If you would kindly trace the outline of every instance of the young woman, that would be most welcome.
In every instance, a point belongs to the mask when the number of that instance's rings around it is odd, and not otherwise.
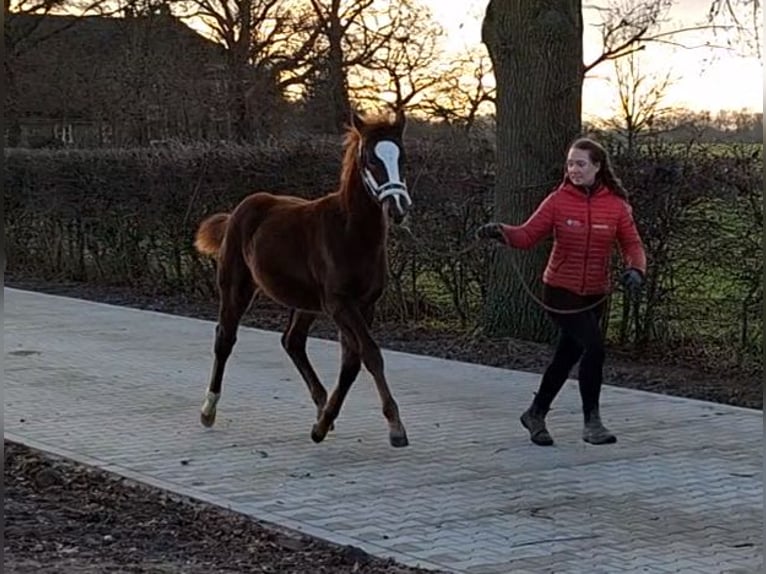
[[[646,270],[645,250],[635,225],[625,189],[614,173],[606,149],[590,138],[580,138],[573,142],[568,151],[564,180],[541,204],[525,223],[515,226],[490,221],[475,232],[479,238],[496,240],[513,248],[530,249],[547,236],[553,235],[553,246],[543,277],[543,300],[552,319],[559,328],[560,338],[552,360],[544,373],[538,390],[531,405],[521,416],[521,423],[528,430],[533,443],[543,446],[553,445],[553,440],[546,427],[545,418],[553,401],[565,382],[572,367],[579,361],[579,386],[584,417],[583,440],[592,444],[615,443],[616,437],[601,423],[599,401],[603,378],[604,350],[603,334],[600,326],[607,296],[611,289],[610,274],[610,259],[615,242],[619,246],[625,266],[622,282],[628,290],[635,291],[641,287]]]

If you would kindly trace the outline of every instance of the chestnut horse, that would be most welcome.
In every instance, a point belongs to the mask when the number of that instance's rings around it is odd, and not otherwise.
[[[229,214],[214,214],[203,221],[197,232],[195,246],[200,253],[217,257],[217,281],[220,303],[214,346],[214,362],[209,386],[201,410],[202,425],[214,425],[225,365],[234,345],[239,322],[255,296],[262,293],[291,310],[288,325],[280,341],[307,385],[317,409],[317,421],[310,432],[313,440],[320,443],[332,427],[345,398],[363,363],[373,377],[388,424],[391,446],[402,447],[408,444],[407,435],[385,377],[382,353],[370,331],[376,303],[384,291],[387,271],[386,239],[389,220],[399,222],[412,204],[403,176],[404,154],[402,141],[405,119],[401,110],[392,118],[363,119],[354,113],[346,135],[339,189],[315,200],[260,192],[248,196]],[[308,359],[306,345],[309,329],[319,313],[326,313],[338,327],[343,360],[337,384],[329,397]]]

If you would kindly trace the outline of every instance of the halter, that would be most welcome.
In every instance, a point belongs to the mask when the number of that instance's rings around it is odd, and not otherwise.
[[[375,153],[383,162],[389,175],[397,178],[396,180],[391,181],[381,184],[378,183],[369,169],[363,165],[363,147],[360,141],[358,156],[361,175],[364,185],[373,196],[381,203],[389,197],[393,197],[397,208],[400,214],[404,214],[406,209],[412,205],[412,201],[407,189],[406,183],[398,179],[398,174],[398,170],[391,170],[391,164],[388,160],[393,160],[392,155],[392,149],[388,146],[394,146],[398,152],[399,147],[389,140],[382,140],[375,145]]]

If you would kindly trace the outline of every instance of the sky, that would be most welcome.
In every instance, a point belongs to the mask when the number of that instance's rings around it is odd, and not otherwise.
[[[763,65],[757,57],[744,57],[725,51],[706,48],[687,49],[662,45],[650,45],[641,55],[641,70],[663,76],[669,71],[674,79],[663,102],[668,106],[716,112],[721,109],[734,110],[763,111]],[[481,45],[480,27],[487,0],[465,0],[461,3],[442,0],[422,0],[428,5],[437,21],[445,28],[450,46],[457,51],[467,46]],[[597,116],[604,117],[612,116],[615,109],[616,86],[609,81],[613,76],[613,64],[607,62],[599,65],[585,81],[583,88],[583,114],[585,118]],[[677,0],[668,15],[669,21],[666,26],[677,28],[704,20],[711,0]],[[592,61],[600,52],[599,33],[594,26],[599,20],[595,12],[585,9],[584,14],[584,58],[586,62]],[[683,36],[685,45],[698,45],[707,42],[718,42],[712,30]]]

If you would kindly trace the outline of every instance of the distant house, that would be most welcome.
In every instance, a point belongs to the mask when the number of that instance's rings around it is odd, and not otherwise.
[[[15,36],[15,54],[8,54],[9,87],[6,91],[6,144],[24,147],[146,145],[170,139],[223,139],[230,133],[226,64],[226,53],[222,46],[205,38],[166,12],[148,16],[133,16],[124,18],[20,15],[14,13],[6,24],[6,33]]]

